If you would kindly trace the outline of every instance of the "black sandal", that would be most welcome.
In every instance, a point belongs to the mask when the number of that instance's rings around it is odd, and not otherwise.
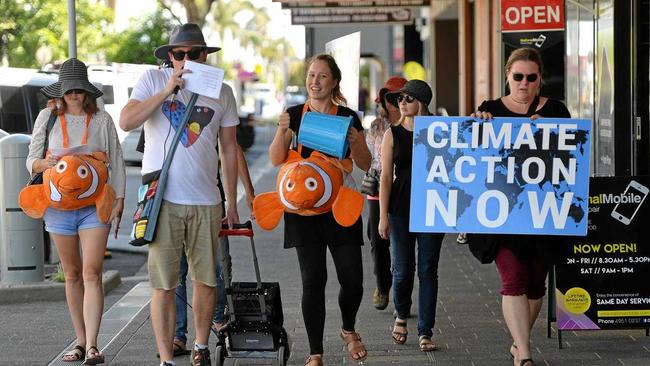
[[[82,365],[95,365],[102,364],[105,362],[104,355],[100,352],[96,346],[91,346],[86,353],[86,357]]]
[[[81,360],[84,359],[85,355],[85,348],[80,345],[75,345],[73,349],[65,353],[62,357],[62,361],[67,362],[76,362]]]

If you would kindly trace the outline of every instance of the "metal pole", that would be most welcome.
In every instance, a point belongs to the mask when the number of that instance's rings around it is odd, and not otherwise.
[[[77,58],[76,35],[76,17],[75,4],[75,0],[68,0],[68,18],[69,40],[69,58]]]

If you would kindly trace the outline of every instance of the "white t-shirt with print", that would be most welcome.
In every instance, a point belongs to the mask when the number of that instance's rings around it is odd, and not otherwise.
[[[239,122],[235,99],[231,88],[224,83],[218,99],[199,96],[186,129],[176,149],[168,174],[164,199],[173,203],[188,205],[216,205],[222,201],[217,187],[218,155],[216,148],[219,128],[236,126]],[[177,95],[175,102],[171,105],[171,97],[155,110],[144,124],[145,138],[145,148],[142,163],[142,175],[161,169],[165,155],[169,153],[171,144],[176,130],[174,126],[180,124],[192,93],[182,89]],[[162,90],[173,73],[173,67],[160,70],[154,69],[146,71],[133,89],[130,99],[144,101]]]

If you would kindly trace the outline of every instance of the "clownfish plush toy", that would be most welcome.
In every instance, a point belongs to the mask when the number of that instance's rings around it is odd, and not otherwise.
[[[96,206],[99,220],[104,223],[108,223],[115,198],[115,193],[112,187],[107,184],[108,177],[107,156],[104,152],[94,152],[89,155],[70,155],[62,157],[55,165],[43,172],[43,184],[30,185],[22,189],[19,195],[19,205],[26,215],[33,218],[42,218],[48,207],[64,210],[74,210],[93,205]]]
[[[341,160],[327,156],[317,151],[312,152],[309,158],[304,159],[295,150],[290,150],[287,160],[282,167],[276,180],[276,192],[269,192],[258,195],[253,202],[253,213],[259,226],[266,230],[272,230],[277,226],[285,211],[305,216],[317,215],[332,211],[335,221],[345,227],[352,226],[359,218],[363,209],[363,196],[357,191],[344,186],[344,174],[352,171],[352,161],[348,158]]]

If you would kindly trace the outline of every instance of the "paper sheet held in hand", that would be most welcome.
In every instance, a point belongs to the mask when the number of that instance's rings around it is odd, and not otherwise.
[[[185,89],[200,95],[218,99],[219,98],[224,76],[224,70],[219,68],[187,60],[184,65],[184,69],[188,69],[193,72],[183,74],[183,78],[185,83]]]

